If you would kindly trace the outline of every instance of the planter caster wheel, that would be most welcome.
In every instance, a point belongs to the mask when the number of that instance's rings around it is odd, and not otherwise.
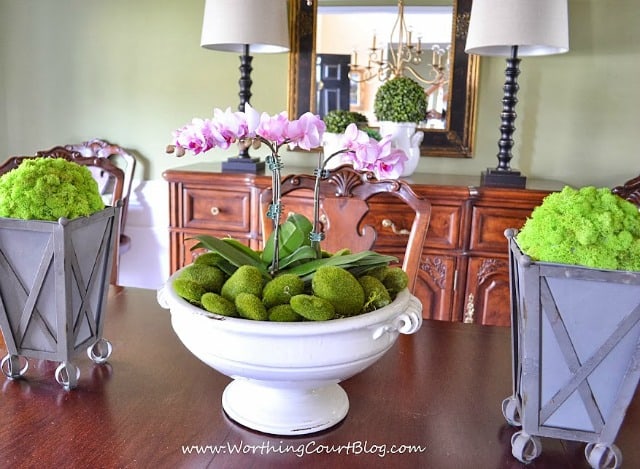
[[[24,366],[20,369],[20,356],[8,354],[2,359],[1,364],[2,371],[5,376],[10,379],[15,379],[19,378],[23,376],[27,370],[29,365],[27,360],[24,358]]]
[[[503,400],[502,405],[502,412],[505,419],[509,425],[518,427],[522,426],[520,411],[520,405],[518,400],[515,396],[511,396]]]
[[[91,346],[87,350],[87,355],[94,363],[98,364],[102,364],[106,362],[110,356],[112,352],[112,345],[107,339],[101,338]]]
[[[77,386],[80,375],[80,371],[78,367],[68,362],[62,362],[57,368],[55,372],[55,377],[57,382],[61,385],[67,390],[73,389]]]
[[[585,457],[592,468],[597,469],[616,469],[622,466],[622,456],[620,450],[613,444],[609,446],[607,445],[596,443],[588,443],[585,448]]]
[[[531,462],[541,454],[542,446],[539,438],[526,434],[519,430],[518,432],[514,433],[511,439],[512,455],[522,463],[527,464]]]

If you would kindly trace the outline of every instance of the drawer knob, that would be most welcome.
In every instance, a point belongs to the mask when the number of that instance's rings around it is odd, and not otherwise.
[[[400,229],[399,231],[394,222],[389,219],[383,219],[382,222],[382,226],[385,228],[390,228],[393,233],[397,235],[403,235],[408,236],[410,233],[410,231],[406,229]]]
[[[214,216],[215,216],[219,215],[220,211],[220,209],[219,208],[214,206],[210,209],[210,213]]]

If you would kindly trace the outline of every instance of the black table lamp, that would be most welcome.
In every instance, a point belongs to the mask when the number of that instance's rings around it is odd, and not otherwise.
[[[238,110],[245,111],[245,103],[249,103],[252,95],[251,90],[252,53],[281,53],[289,50],[287,0],[206,0],[201,39],[201,46],[208,49],[240,53],[240,59],[239,102]],[[264,170],[265,164],[258,158],[252,158],[249,154],[248,148],[241,149],[238,156],[230,158],[222,164],[222,170],[228,172],[245,172],[256,173]]]
[[[469,27],[465,51],[468,53],[487,56],[507,56],[507,63],[501,119],[498,162],[497,168],[490,168],[482,173],[482,185],[489,186],[526,187],[526,177],[510,167],[511,151],[513,144],[514,122],[516,118],[515,107],[517,100],[519,65],[519,56],[549,55],[567,52],[569,49],[567,0],[473,0]]]

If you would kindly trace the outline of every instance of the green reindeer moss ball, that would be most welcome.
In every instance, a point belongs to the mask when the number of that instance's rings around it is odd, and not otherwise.
[[[188,266],[181,271],[180,278],[190,280],[202,286],[206,291],[211,292],[220,293],[222,287],[225,281],[225,275],[221,270],[216,267],[195,263]]]
[[[281,304],[271,307],[268,311],[269,321],[276,322],[295,322],[303,320],[303,317],[294,311],[290,304]]]
[[[10,218],[55,221],[61,218],[73,219],[84,216],[88,216],[105,208],[97,184],[88,168],[61,158],[35,158],[24,160],[19,166],[0,177],[0,216]]]
[[[383,280],[383,284],[389,292],[393,299],[396,295],[396,294],[408,287],[408,277],[406,273],[399,267],[393,267],[389,268]]]
[[[365,303],[364,310],[368,312],[384,307],[390,304],[392,301],[390,294],[382,282],[375,277],[368,275],[364,275],[357,280],[363,288],[365,296]]]
[[[195,282],[189,279],[177,278],[173,284],[175,292],[181,297],[190,302],[196,304],[200,304],[201,297],[207,292],[202,286]]]

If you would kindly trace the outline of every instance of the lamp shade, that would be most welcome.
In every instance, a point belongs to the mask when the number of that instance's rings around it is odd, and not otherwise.
[[[511,56],[513,46],[518,46],[518,56],[550,55],[567,52],[569,48],[568,19],[568,11],[567,0],[473,0],[470,21],[465,51],[472,54],[492,56]]]
[[[244,45],[249,45],[251,52],[262,53],[277,53],[289,51],[288,18],[286,0],[206,0],[201,39],[201,46],[208,49],[231,52],[242,53]]]

